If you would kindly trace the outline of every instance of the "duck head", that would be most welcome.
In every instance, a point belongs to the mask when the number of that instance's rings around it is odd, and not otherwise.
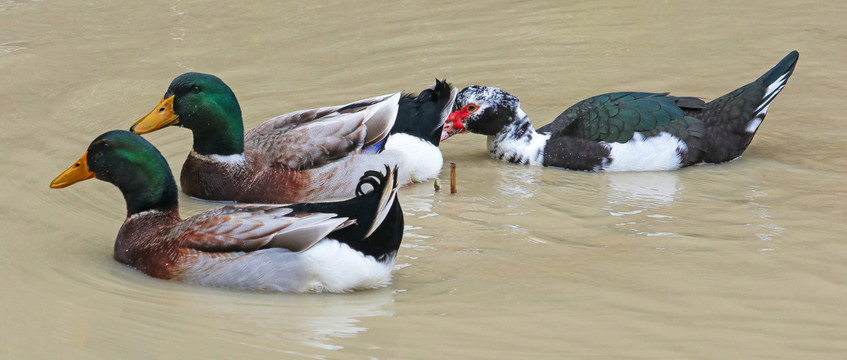
[[[446,121],[442,133],[442,141],[454,135],[466,131],[486,135],[495,135],[515,120],[516,115],[520,109],[520,101],[514,96],[499,88],[475,85],[471,85],[460,91],[457,95],[453,111]]]
[[[50,184],[50,188],[63,188],[88,179],[95,178],[111,183],[118,187],[123,194],[127,204],[128,215],[149,210],[172,210],[177,208],[178,195],[176,185],[167,162],[153,145],[138,135],[127,131],[115,130],[103,134],[94,139],[80,159],[57,177]]]
[[[230,155],[243,153],[243,143],[244,131],[240,106],[232,90],[218,77],[208,74],[189,72],[176,77],[171,83],[159,104],[147,115],[136,122],[129,130],[135,133],[144,134],[173,125],[190,129],[194,137],[194,150],[198,153],[206,155]]]

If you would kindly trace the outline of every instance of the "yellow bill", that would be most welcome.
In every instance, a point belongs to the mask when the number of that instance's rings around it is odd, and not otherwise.
[[[156,107],[147,115],[136,122],[129,130],[135,133],[140,134],[149,133],[165,127],[177,124],[179,116],[174,113],[173,104],[175,95],[170,96],[172,97],[162,99]]]
[[[78,182],[93,178],[95,177],[95,174],[89,170],[87,163],[87,153],[86,151],[79,160],[62,173],[51,182],[50,188],[63,188]]]

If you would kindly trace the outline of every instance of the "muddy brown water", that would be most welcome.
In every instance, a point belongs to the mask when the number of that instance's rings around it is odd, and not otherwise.
[[[257,358],[380,358],[384,359],[483,358],[806,359],[847,357],[847,224],[847,148],[843,98],[847,90],[847,5],[838,2],[778,1],[716,2],[684,1],[504,1],[292,2],[262,1],[222,4],[200,1],[26,1],[0,0],[0,215],[4,248],[0,257],[0,357],[84,359]],[[174,76],[186,71],[212,72],[228,82],[239,97],[248,129],[271,116],[294,110],[341,103],[404,89],[416,92],[442,76],[461,87],[474,83],[501,87],[518,96],[537,127],[549,121],[570,104],[591,95],[618,90],[663,91],[712,99],[754,79],[795,48],[802,54],[795,72],[743,157],[724,165],[691,167],[678,172],[595,174],[511,165],[488,159],[483,136],[461,135],[442,145],[446,163],[457,162],[459,193],[435,192],[430,182],[401,190],[407,226],[392,286],[345,295],[255,293],[194,286],[151,279],[111,259],[112,242],[126,210],[117,188],[93,180],[62,190],[48,190],[48,182],[81,155],[92,138],[109,129],[126,128],[155,105]],[[186,129],[170,129],[148,135],[177,172],[192,142]],[[183,216],[216,206],[181,196]]]

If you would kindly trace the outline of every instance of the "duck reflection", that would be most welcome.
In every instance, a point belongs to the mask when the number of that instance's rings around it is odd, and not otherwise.
[[[339,350],[345,347],[337,342],[338,339],[357,337],[369,329],[362,323],[365,318],[386,317],[393,316],[394,289],[378,289],[376,290],[344,295],[332,294],[322,294],[290,296],[271,294],[257,294],[246,298],[235,296],[227,296],[210,301],[209,297],[204,297],[204,301],[183,301],[179,302],[183,312],[196,314],[197,328],[209,329],[208,331],[223,331],[229,333],[244,345],[283,350],[287,348],[286,343],[293,342],[324,350]]]
[[[677,172],[621,172],[617,173],[606,173],[604,178],[608,183],[609,188],[608,197],[608,203],[612,212],[615,208],[634,207],[648,209],[662,208],[673,202],[679,189]]]
[[[628,233],[647,236],[663,236],[676,234],[668,229],[667,223],[673,221],[672,210],[668,209],[676,200],[683,187],[679,180],[679,172],[611,172],[595,174],[574,171],[560,172],[537,167],[511,167],[501,167],[495,186],[504,203],[503,210],[499,210],[493,205],[489,211],[493,213],[507,212],[511,215],[526,215],[534,212],[541,206],[558,218],[574,217],[564,223],[577,223],[583,219],[588,226],[600,226],[624,231]],[[550,224],[533,224],[538,228],[544,228]]]
[[[603,208],[609,215],[621,219],[613,225],[636,235],[651,236],[663,236],[676,235],[676,232],[668,231],[668,225],[674,218],[669,211],[662,211],[674,202],[680,189],[678,181],[678,172],[628,172],[626,173],[605,173],[603,179],[608,183],[606,204]]]
[[[70,287],[75,291],[70,299],[57,304],[61,310],[56,311],[56,327],[51,334],[76,347],[94,349],[109,344],[120,344],[120,350],[147,358],[171,358],[175,351],[185,351],[184,345],[200,341],[219,342],[215,348],[223,349],[243,347],[297,355],[308,358],[322,358],[335,351],[343,349],[350,339],[360,337],[369,330],[367,319],[394,316],[394,294],[401,291],[390,287],[348,294],[288,294],[251,292],[178,284],[149,278],[115,264],[115,271],[107,276],[69,274],[80,286]],[[151,336],[155,339],[169,339],[151,346]]]
[[[765,192],[756,188],[758,179],[728,171],[716,172],[709,168],[672,172],[616,172],[592,173],[503,165],[483,169],[472,181],[461,182],[459,197],[446,197],[433,208],[452,220],[463,220],[487,227],[503,228],[503,234],[521,240],[540,239],[573,242],[578,240],[587,243],[596,244],[592,239],[608,239],[608,232],[637,237],[680,237],[687,239],[703,237],[741,239],[769,240],[782,233],[782,228],[774,223],[769,214],[768,205],[772,201]],[[770,245],[761,249],[769,252]]]
[[[785,229],[777,223],[772,217],[768,206],[766,203],[768,195],[756,185],[750,185],[745,196],[751,209],[756,213],[760,221],[747,224],[753,228],[754,234],[758,240],[768,242],[782,235]],[[778,249],[773,245],[765,245],[758,250],[764,252],[775,251]]]

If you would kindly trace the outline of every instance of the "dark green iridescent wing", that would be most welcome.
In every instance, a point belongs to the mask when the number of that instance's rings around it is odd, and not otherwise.
[[[689,129],[699,133],[702,125],[698,119],[684,116],[683,109],[696,109],[704,107],[704,102],[696,98],[683,98],[670,96],[666,93],[626,92],[617,92],[592,97],[579,102],[566,110],[550,124],[539,129],[539,132],[548,132],[556,136],[572,136],[594,141],[617,142],[624,143],[631,139],[636,131],[647,135],[665,131],[684,139]]]

